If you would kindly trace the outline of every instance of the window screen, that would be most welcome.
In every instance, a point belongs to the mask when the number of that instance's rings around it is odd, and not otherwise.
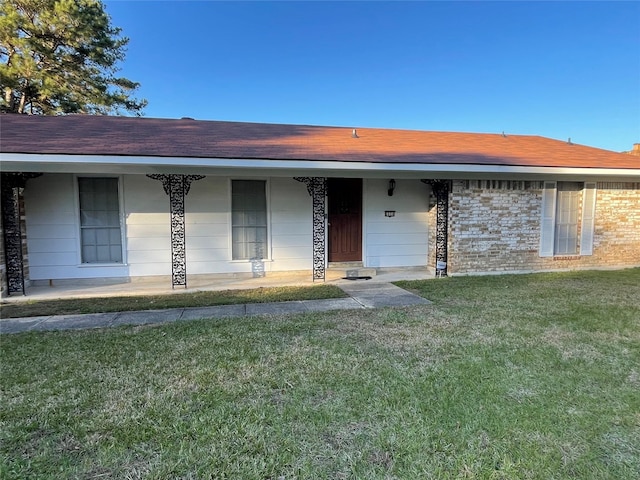
[[[558,182],[556,214],[555,237],[555,246],[554,250],[555,254],[578,254],[578,229],[581,216],[580,211],[583,183],[567,182]]]
[[[118,178],[78,178],[79,192],[82,263],[122,263],[122,246],[118,192]]]
[[[237,260],[261,259],[266,257],[267,238],[266,182],[253,180],[232,180],[232,259]]]

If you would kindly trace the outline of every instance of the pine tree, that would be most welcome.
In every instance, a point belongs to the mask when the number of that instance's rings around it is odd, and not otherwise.
[[[147,101],[131,98],[139,84],[125,78],[117,77],[118,65],[125,58],[125,49],[129,39],[121,36],[121,28],[113,27],[102,2],[98,0],[0,0],[0,110],[6,112],[53,115],[76,113],[99,114],[119,114],[125,112],[141,115]]]

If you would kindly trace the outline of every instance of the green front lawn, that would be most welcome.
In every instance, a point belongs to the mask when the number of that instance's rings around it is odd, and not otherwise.
[[[2,397],[0,403],[0,478],[289,479],[431,479],[640,479],[640,269],[622,271],[440,279],[402,284],[435,302],[426,306],[235,319],[216,319],[142,327],[3,335],[0,339]]]
[[[315,285],[299,287],[265,287],[242,290],[205,291],[159,295],[118,296],[83,298],[6,302],[0,304],[0,318],[14,318],[34,316],[65,315],[112,312],[140,310],[150,310],[252,303],[260,303],[337,298],[342,298],[347,296],[341,289],[333,285]]]

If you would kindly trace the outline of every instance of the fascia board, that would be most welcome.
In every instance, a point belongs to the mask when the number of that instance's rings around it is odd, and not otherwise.
[[[341,176],[383,178],[393,175],[398,178],[431,178],[472,179],[476,178],[547,179],[557,177],[566,179],[605,178],[611,181],[640,181],[640,169],[628,169],[569,167],[540,167],[501,165],[455,164],[407,164],[296,160],[202,158],[180,157],[55,155],[43,154],[26,154],[0,153],[0,171],[34,171],[50,173],[182,173],[189,174],[193,173],[227,175],[249,170],[253,172],[260,171],[275,176],[305,175],[310,176]]]

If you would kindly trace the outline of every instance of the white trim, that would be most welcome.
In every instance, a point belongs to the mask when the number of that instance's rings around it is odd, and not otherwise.
[[[122,265],[128,265],[128,250],[127,239],[126,224],[125,203],[124,176],[119,174],[118,179],[118,197],[120,211],[119,214],[121,237],[122,259]]]
[[[71,177],[73,194],[74,196],[74,208],[75,228],[76,260],[76,266],[80,267],[84,265],[82,262],[81,229],[80,211],[79,192],[79,183],[78,181],[79,175],[72,175]]]
[[[583,186],[582,212],[581,225],[580,247],[579,251],[580,255],[593,255],[593,249],[595,226],[595,215],[597,191],[597,187],[596,183],[586,182]]]
[[[227,187],[227,203],[225,207],[226,219],[228,232],[227,237],[227,255],[226,262],[241,262],[239,261],[233,261],[233,244],[232,246],[233,239],[232,212],[232,178],[228,177],[225,182]]]
[[[367,228],[368,222],[366,221],[368,213],[368,197],[369,199],[368,190],[368,179],[362,178],[361,223],[362,221],[361,232],[361,238],[362,262],[363,268],[369,268],[368,262],[367,249]]]
[[[264,261],[273,261],[273,254],[272,247],[273,249],[272,230],[272,220],[271,183],[270,178],[266,177],[265,179],[265,194],[267,221],[267,232],[266,237],[267,243],[266,254],[266,258],[262,259]]]
[[[557,182],[553,181],[545,181],[543,190],[541,212],[539,257],[568,256],[580,256],[593,254],[593,248],[595,225],[595,213],[597,190],[597,184],[594,182],[583,182],[583,191],[580,224],[581,233],[580,236],[579,251],[571,254],[557,254],[555,250],[555,231],[557,211],[556,213],[558,192]],[[545,215],[546,212],[551,215]]]
[[[238,174],[237,170],[260,170],[265,173],[270,172],[274,175],[290,176],[305,170],[308,176],[322,176],[326,177],[351,175],[360,178],[365,172],[372,177],[388,177],[392,173],[399,178],[414,178],[416,173],[428,174],[432,178],[467,178],[471,176],[485,174],[519,176],[544,179],[553,176],[579,176],[584,181],[584,177],[610,177],[640,180],[640,169],[631,169],[568,167],[541,167],[498,165],[456,164],[416,164],[326,161],[204,158],[129,156],[52,155],[34,154],[13,154],[1,153],[2,171],[31,171],[69,173],[99,173],[110,174],[133,173],[198,173],[202,174],[215,173],[222,175]]]
[[[123,175],[87,174],[73,174],[72,179],[73,184],[76,236],[76,255],[77,267],[85,268],[100,267],[119,267],[128,266],[127,245],[125,211],[124,198],[125,197]],[[79,178],[117,178],[117,190],[119,209],[118,215],[121,235],[121,250],[122,262],[98,263],[83,263],[82,258],[81,227],[79,194]]]
[[[553,181],[545,181],[542,193],[541,210],[539,255],[539,257],[553,257],[555,252],[555,228],[556,216],[557,194],[557,182]]]
[[[272,220],[271,209],[271,198],[270,178],[266,177],[229,177],[228,179],[228,226],[229,230],[228,243],[228,248],[229,262],[234,263],[251,263],[251,259],[233,259],[233,244],[232,201],[233,193],[232,184],[234,180],[265,181],[265,194],[267,221],[266,229],[267,228],[266,236],[267,246],[265,253],[266,257],[260,260],[271,262],[273,261],[272,250],[272,246],[273,242],[271,237],[272,231],[271,224]]]

